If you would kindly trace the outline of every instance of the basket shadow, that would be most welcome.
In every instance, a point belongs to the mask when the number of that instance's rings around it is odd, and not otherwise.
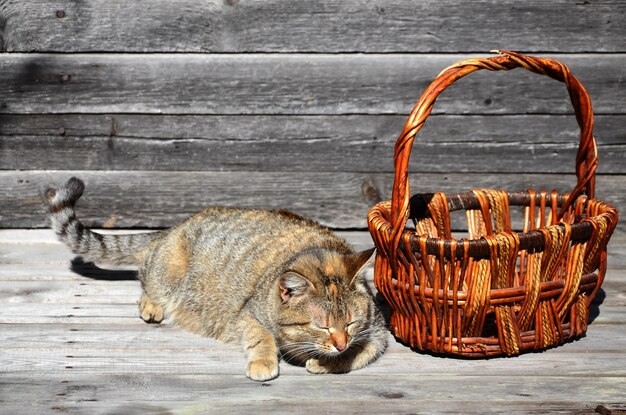
[[[597,293],[595,297],[591,303],[589,307],[589,323],[592,323],[600,314],[600,306],[606,298],[606,293],[603,288],[600,288]]]
[[[376,292],[374,300],[376,305],[380,310],[384,316],[385,322],[387,327],[390,327],[391,316],[392,312],[391,308],[389,304],[386,300],[383,295],[378,292]]]
[[[96,280],[114,281],[133,280],[137,280],[137,271],[131,270],[112,270],[100,268],[91,262],[86,262],[79,256],[74,258],[71,262],[70,270],[84,277]]]

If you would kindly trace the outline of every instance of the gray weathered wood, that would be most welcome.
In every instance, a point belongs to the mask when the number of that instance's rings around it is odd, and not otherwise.
[[[85,304],[70,302],[75,294],[70,294],[66,303],[42,303],[35,307],[29,304],[4,304],[0,309],[0,324],[14,323],[25,324],[75,323],[132,325],[142,321],[138,319],[138,307],[136,303],[114,304]]]
[[[77,212],[90,227],[167,227],[208,205],[288,208],[332,227],[363,230],[338,232],[359,250],[373,246],[365,227],[370,205],[391,195],[393,142],[420,93],[446,65],[499,47],[551,56],[567,64],[588,89],[594,105],[600,162],[597,196],[624,210],[626,206],[625,74],[626,70],[626,3],[612,0],[538,2],[424,0],[316,2],[152,0],[0,0],[0,51],[17,52],[0,54],[0,227],[47,227],[37,188],[76,175],[87,180],[87,190]],[[611,239],[606,280],[591,307],[592,322],[584,338],[547,351],[510,358],[474,360],[443,358],[413,351],[393,340],[386,354],[373,365],[347,375],[315,376],[282,361],[280,378],[260,385],[244,378],[245,357],[239,348],[179,330],[168,319],[161,325],[146,325],[137,315],[141,286],[130,269],[71,265],[75,257],[48,229],[0,230],[0,415],[28,414],[285,413],[373,414],[398,413],[616,414],[626,411],[626,227],[620,225]],[[411,162],[411,192],[455,192],[482,187],[522,190],[528,187],[567,190],[572,188],[577,129],[563,84],[519,70],[511,73],[475,73],[444,92],[415,144]],[[371,266],[365,276],[373,284]]]
[[[85,277],[76,273],[71,270],[71,259],[76,256],[69,255],[58,263],[58,268],[51,269],[50,263],[43,264],[35,262],[23,261],[17,265],[13,262],[8,265],[3,260],[0,264],[0,281],[22,281],[31,280],[35,278],[41,281],[77,281],[84,282]],[[38,250],[29,245],[28,252],[32,249],[36,252]],[[14,248],[23,250],[22,245]],[[34,258],[36,255],[30,255],[30,258]],[[126,272],[123,277],[129,276]],[[120,274],[114,274],[116,277]],[[24,264],[28,264],[27,268]],[[110,275],[109,271],[106,275]],[[59,247],[59,250],[63,248]]]
[[[348,55],[296,54],[190,55],[168,54],[143,55],[129,54],[6,54],[0,56],[0,113],[101,113],[120,112],[170,114],[407,114],[423,90],[442,69],[469,55],[415,54]],[[563,84],[522,70],[511,73],[476,73],[464,79],[440,97],[436,106],[436,113],[463,114],[573,113]],[[626,93],[619,85],[626,72],[623,54],[572,55],[558,55],[559,60],[569,65],[591,94],[597,114],[622,114]]]
[[[605,296],[585,338],[541,353],[524,354],[518,357],[482,360],[442,358],[415,352],[393,340],[386,354],[367,368],[344,375],[313,376],[303,369],[281,362],[281,378],[260,385],[244,377],[245,357],[237,345],[227,345],[180,330],[166,322],[160,325],[146,325],[137,316],[138,281],[105,281],[80,277],[68,278],[68,261],[74,256],[58,242],[50,230],[1,230],[0,235],[0,397],[2,414],[70,413],[75,414],[108,413],[140,414],[165,412],[180,413],[219,413],[246,412],[301,413],[304,408],[326,413],[512,413],[588,414],[596,410],[621,410],[626,396],[626,355],[621,346],[626,339],[624,267],[610,267],[604,286]],[[352,243],[362,246],[371,243],[366,232],[339,232]],[[610,265],[623,251],[625,233],[619,230],[615,245],[610,246]]]
[[[76,304],[88,303],[95,304],[115,304],[136,302],[141,294],[141,289],[137,280],[111,281],[101,280],[101,281],[84,278],[83,280],[69,281],[6,281],[0,293],[0,304],[37,303],[58,303],[67,301],[70,296]]]
[[[14,52],[44,51],[77,52],[121,51],[126,52],[267,52],[434,52],[487,51],[500,44],[516,50],[535,51],[583,52],[593,51],[624,52],[624,21],[626,10],[623,3],[612,1],[572,2],[563,0],[550,2],[530,1],[522,5],[512,0],[493,2],[481,1],[467,2],[430,0],[417,2],[407,0],[379,3],[351,0],[339,2],[319,1],[312,3],[284,3],[276,1],[219,1],[201,2],[186,0],[160,2],[157,8],[151,0],[96,0],[78,3],[66,0],[51,3],[44,0],[9,0],[0,11],[3,22],[1,36],[3,50]]]
[[[170,116],[115,114],[98,115],[86,114],[57,114],[51,115],[0,115],[0,167],[4,169],[36,170],[145,170],[312,171],[341,172],[352,171],[393,172],[393,150],[396,139],[405,122],[405,116],[374,116],[358,115],[336,116]],[[416,138],[410,166],[413,172],[446,172],[573,173],[579,135],[579,131],[573,115],[461,116],[431,116],[426,126]],[[626,174],[626,141],[624,137],[625,116],[597,116],[595,130],[600,158],[599,172]]]
[[[218,375],[239,374],[245,366],[245,357],[238,345],[216,345],[214,340],[204,339],[204,346],[196,347],[192,343],[186,348],[168,349],[160,344],[157,335],[143,339],[140,331],[124,343],[113,343],[105,338],[101,339],[97,348],[78,350],[74,347],[75,343],[65,344],[56,349],[46,348],[45,342],[38,348],[1,349],[0,362],[4,370],[10,373],[32,374],[43,371],[63,372],[67,366],[71,366],[71,372],[78,374],[92,373],[97,370],[101,374],[127,373],[146,374],[164,373],[175,364],[178,372],[190,375]],[[570,353],[568,345],[532,355],[522,355],[510,360],[496,359],[452,360],[446,363],[447,369],[459,376],[477,375],[484,376],[576,376],[595,377],[599,371],[605,376],[626,378],[626,355],[615,348],[605,351],[594,349],[594,361],[584,359],[590,349]],[[422,376],[435,376],[441,372],[441,361],[426,354],[417,353],[398,343],[392,343],[390,350],[376,363],[366,368],[364,376],[384,376],[389,373],[410,377],[417,369]],[[307,373],[305,369],[282,362],[281,368],[285,377]],[[80,342],[82,333],[79,327],[76,332],[71,332],[72,341]],[[550,373],[540,373],[547,364],[552,364]],[[610,341],[623,341],[623,337],[619,338],[613,337]],[[107,360],[107,366],[102,365],[103,360]],[[583,343],[588,339],[581,339],[578,343]]]
[[[406,115],[205,115],[90,114],[61,113],[57,114],[0,114],[0,137],[20,136],[45,138],[60,137],[70,138],[115,137],[134,139],[177,140],[195,139],[211,141],[241,141],[242,145],[265,140],[305,141],[310,140],[355,140],[359,138],[365,143],[370,143],[374,136],[383,143],[394,142],[407,119]],[[432,114],[416,138],[418,143],[438,142],[459,143],[475,140],[477,144],[490,141],[503,143],[525,141],[539,145],[545,143],[577,144],[579,136],[579,128],[573,115],[541,115],[533,114],[511,115],[458,115]],[[600,145],[616,145],[624,143],[624,126],[626,115],[595,115],[594,134]]]
[[[370,377],[353,374],[318,377],[312,375],[286,376],[270,383],[252,383],[241,376],[204,374],[189,376],[177,374],[175,366],[170,366],[168,376],[149,374],[102,374],[98,379],[74,373],[70,370],[36,379],[13,374],[6,377],[6,409],[26,414],[39,414],[47,411],[85,414],[103,412],[130,414],[162,413],[166,411],[174,413],[205,413],[228,414],[232,412],[301,414],[306,407],[316,412],[332,414],[429,413],[469,413],[473,414],[496,413],[519,414],[539,413],[560,414],[591,414],[600,403],[606,408],[621,407],[626,395],[621,385],[622,377],[583,378],[570,376],[561,377],[499,376],[487,380],[480,376],[454,376],[444,373],[426,377],[418,376],[378,375]],[[33,402],[32,406],[25,406],[24,401]]]
[[[208,206],[231,206],[265,208],[286,208],[335,228],[366,228],[367,213],[378,197],[389,199],[393,178],[392,174],[348,173],[257,173],[252,175],[244,172],[150,172],[114,171],[108,172],[86,171],[71,172],[7,171],[0,173],[0,227],[47,227],[45,211],[38,195],[38,188],[51,184],[59,185],[75,174],[85,180],[88,189],[79,204],[79,214],[88,226],[107,227],[169,227]],[[487,175],[471,173],[431,174],[420,173],[411,176],[412,193],[441,191],[449,193],[467,191],[473,188],[501,188],[512,191],[520,191],[530,188],[559,189],[563,192],[571,190],[575,182],[573,175]],[[620,175],[598,176],[597,185],[598,197],[618,207],[626,205],[626,180]]]
[[[1,348],[3,353],[11,352],[16,356],[26,350],[37,356],[51,350],[57,350],[65,356],[70,355],[81,358],[84,363],[90,359],[105,358],[108,350],[119,354],[131,346],[135,354],[157,350],[154,345],[158,343],[158,351],[174,353],[178,351],[189,353],[194,351],[219,354],[229,364],[243,361],[237,345],[222,344],[214,340],[187,332],[169,323],[158,325],[144,323],[137,319],[135,324],[100,324],[87,322],[79,323],[56,323],[52,322],[40,324],[6,323],[2,325],[3,340]],[[585,337],[565,344],[560,348],[551,349],[540,355],[534,355],[530,358],[518,359],[510,364],[506,363],[502,369],[494,368],[503,361],[499,359],[487,365],[495,370],[509,370],[521,360],[531,365],[542,364],[554,358],[556,352],[560,356],[566,354],[568,359],[573,360],[579,353],[599,352],[606,356],[623,354],[623,348],[615,339],[626,339],[626,327],[621,324],[613,324],[594,321],[589,327]],[[377,370],[382,372],[387,365],[399,366],[396,370],[407,374],[412,368],[400,368],[401,364],[400,360],[408,357],[406,347],[392,340],[391,346],[386,354],[384,365],[377,366]],[[595,361],[588,360],[577,363],[578,370],[591,372]],[[474,363],[461,362],[458,366],[467,365],[469,370],[482,370],[475,367],[483,363],[479,360]],[[423,367],[423,373],[427,371],[435,372],[436,359],[432,365],[427,362]],[[421,364],[425,360],[418,351],[415,356],[408,356],[414,361]],[[23,362],[7,363],[15,367],[19,365],[25,366]],[[117,365],[122,366],[133,362],[118,361]],[[624,371],[623,367],[610,368],[615,371]],[[20,371],[28,371],[28,367],[20,367]],[[192,360],[203,359],[199,357]]]

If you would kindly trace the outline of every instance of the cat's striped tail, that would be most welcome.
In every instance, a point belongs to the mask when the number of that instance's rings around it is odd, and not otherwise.
[[[62,242],[72,249],[74,253],[83,257],[85,261],[125,265],[138,265],[142,260],[151,241],[158,236],[161,232],[120,235],[105,235],[93,232],[85,227],[77,218],[75,212],[75,204],[84,192],[84,184],[80,179],[73,177],[58,189],[48,188],[42,191],[42,198],[48,207],[52,228]]]

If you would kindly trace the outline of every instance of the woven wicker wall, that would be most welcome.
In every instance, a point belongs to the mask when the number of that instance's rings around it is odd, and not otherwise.
[[[626,5],[618,2],[518,2],[408,1],[380,2],[356,0],[330,2],[147,0],[103,0],[69,1],[18,0],[0,2],[0,102],[0,227],[42,227],[46,225],[36,186],[78,174],[89,186],[79,211],[89,225],[128,227],[166,227],[207,205],[285,207],[338,228],[365,228],[369,206],[391,194],[393,144],[406,116],[425,87],[446,66],[468,56],[485,56],[490,49],[506,49],[559,58],[588,88],[594,106],[600,163],[596,195],[620,208],[626,205],[626,42]],[[578,132],[566,91],[560,83],[521,71],[509,73],[476,73],[444,93],[416,142],[410,165],[412,190],[455,192],[484,187],[523,190],[531,186],[566,191],[574,185],[574,162]]]

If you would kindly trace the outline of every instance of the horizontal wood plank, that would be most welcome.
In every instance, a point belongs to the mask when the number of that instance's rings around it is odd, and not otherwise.
[[[46,351],[55,350],[62,356],[81,354],[83,359],[94,359],[100,356],[104,357],[109,350],[118,353],[130,348],[138,355],[154,352],[174,354],[178,351],[189,353],[194,351],[218,354],[229,363],[242,362],[243,357],[238,346],[220,343],[212,339],[187,332],[169,323],[164,323],[160,325],[146,324],[137,319],[135,324],[108,325],[88,323],[64,323],[24,324],[6,323],[2,324],[3,340],[0,350],[4,353],[32,352],[36,355],[43,355]],[[592,350],[607,356],[611,354],[622,354],[621,342],[626,340],[626,329],[624,325],[593,322],[589,327],[585,337],[528,358],[517,359],[525,362],[536,359],[538,364],[544,364],[546,360],[552,360],[557,356],[567,356],[570,361],[576,358],[577,354],[588,353]],[[390,345],[385,354],[385,361],[376,368],[381,371],[388,365],[399,366],[393,370],[409,373],[412,368],[401,368],[401,359],[408,358],[417,365],[426,360],[424,353],[415,352],[390,338]],[[583,361],[576,364],[582,370],[590,372],[594,361]],[[490,368],[502,362],[505,370],[510,370],[515,364],[510,366],[501,359],[496,359]],[[475,369],[478,364],[463,362],[458,363],[459,367],[468,366]],[[432,365],[426,364],[423,370],[435,371],[436,358]],[[19,371],[27,371],[28,367],[22,367]],[[624,368],[614,368],[622,372]],[[15,368],[17,362],[12,364]]]
[[[626,395],[621,387],[622,377],[584,378],[568,376],[537,377],[529,376],[499,376],[488,380],[476,375],[454,377],[446,373],[425,377],[416,374],[412,376],[399,376],[392,374],[364,377],[353,374],[316,376],[312,375],[286,376],[269,383],[254,383],[236,375],[182,375],[170,372],[168,376],[130,373],[104,374],[95,379],[91,376],[75,374],[69,369],[61,373],[46,374],[36,379],[17,375],[6,376],[4,388],[8,408],[26,414],[38,414],[49,411],[68,413],[97,413],[103,410],[133,415],[169,411],[173,413],[212,413],[225,414],[234,412],[302,414],[303,408],[313,408],[321,413],[346,414],[414,413],[418,407],[419,413],[462,413],[475,414],[496,413],[519,414],[537,413],[560,414],[590,414],[600,404],[607,408],[621,408]],[[38,397],[31,407],[24,407],[24,399]]]
[[[341,172],[354,171],[393,172],[393,146],[406,117],[393,115],[297,116],[175,116],[113,114],[57,114],[53,115],[0,115],[0,168],[23,170],[91,170],[240,171],[310,171]],[[573,115],[450,116],[440,115],[430,117],[426,126],[416,138],[410,165],[412,172],[573,173],[579,137],[579,131]],[[626,142],[623,138],[626,115],[596,117],[595,133],[598,143],[599,173],[626,174]]]
[[[287,208],[334,228],[366,228],[366,218],[370,207],[381,198],[389,199],[393,178],[391,173],[271,173],[219,172],[45,171],[0,171],[0,228],[27,227],[47,227],[46,213],[38,194],[38,188],[52,184],[59,185],[75,174],[86,181],[87,189],[79,204],[78,214],[88,226],[102,227],[104,223],[109,227],[169,227],[208,206],[230,206],[264,208]],[[439,191],[451,194],[477,188],[499,188],[511,191],[522,191],[529,188],[568,191],[574,186],[575,178],[571,175],[526,174],[522,175],[459,173],[447,174],[419,173],[410,176],[412,193],[427,193]],[[597,178],[597,197],[619,208],[626,205],[626,179],[620,175],[604,175]]]
[[[41,303],[60,303],[65,302],[70,298],[77,304],[131,304],[136,303],[141,294],[141,288],[138,280],[118,280],[112,281],[92,279],[86,277],[81,280],[71,281],[3,281],[0,290],[0,304],[8,304],[29,303],[35,305]]]
[[[0,56],[0,113],[99,113],[216,114],[407,114],[423,90],[442,69],[469,55],[360,54],[340,55],[298,54],[228,54],[206,55],[155,54],[151,55],[123,54],[6,54]],[[543,113],[556,114],[573,113],[563,84],[522,70],[511,73],[476,73],[464,79],[440,96],[436,106],[436,113],[457,114],[510,114]],[[596,114],[623,114],[626,91],[618,86],[626,74],[623,54],[579,54],[575,55],[558,55],[559,60],[569,65],[585,86],[592,97]]]
[[[420,407],[425,413],[454,414],[462,413],[469,414],[503,413],[515,415],[536,413],[560,415],[595,415],[597,409],[605,413],[620,414],[625,406],[617,401],[604,402],[600,404],[590,404],[582,402],[571,402],[553,401],[539,403],[535,400],[508,400],[477,404],[474,400],[462,401],[429,401],[425,403],[421,400],[388,401],[385,397],[385,392],[381,392],[380,400],[375,402],[345,401],[330,401],[325,393],[319,398],[301,399],[297,402],[284,398],[267,399],[267,393],[259,392],[259,397],[242,403],[235,400],[225,401],[214,399],[206,400],[206,394],[202,395],[205,400],[198,399],[197,404],[187,402],[163,400],[156,401],[123,403],[117,401],[108,403],[98,402],[94,397],[70,401],[59,398],[43,402],[32,402],[26,409],[23,403],[9,402],[4,407],[7,414],[19,413],[25,415],[39,415],[48,411],[62,411],[68,414],[87,414],[113,411],[129,415],[142,415],[148,413],[160,414],[166,411],[200,413],[228,414],[237,411],[252,413],[258,411],[265,411],[269,413],[300,414],[304,408],[312,408],[326,414],[365,414],[396,413],[415,413],[415,408]],[[397,399],[399,392],[388,393],[389,399]],[[361,391],[356,388],[360,386],[355,384],[355,389],[349,391],[355,396]],[[116,399],[124,399],[126,394],[115,394]],[[439,388],[445,388],[444,383],[435,385]],[[137,382],[144,382],[145,378],[137,378]],[[550,382],[560,382],[557,377]],[[141,393],[131,389],[132,393]],[[136,380],[130,376],[129,381]]]
[[[151,0],[93,0],[88,2],[32,0],[7,1],[0,10],[3,23],[1,36],[3,50],[13,52],[45,51],[76,52],[118,51],[125,52],[432,52],[487,51],[500,44],[516,50],[574,52],[600,51],[609,52],[625,52],[623,23],[626,11],[623,3],[614,1],[572,2],[562,0],[550,2],[530,1],[521,5],[513,0],[495,2],[481,1],[468,2],[431,0],[418,2],[407,0],[379,3],[350,0],[340,2],[324,1],[286,4],[278,1],[207,1],[181,0],[162,2],[156,8]]]
[[[90,350],[77,350],[72,342],[52,350],[24,348],[16,350],[1,348],[0,362],[5,373],[35,373],[44,371],[57,372],[66,371],[68,366],[72,373],[85,374],[97,371],[101,374],[127,373],[154,374],[167,372],[176,366],[176,372],[191,375],[211,374],[216,375],[243,374],[246,358],[238,345],[216,346],[213,340],[205,339],[205,346],[199,348],[192,346],[170,350],[159,348],[159,337],[143,339],[139,330],[134,337],[122,344],[102,341],[97,348]],[[474,359],[470,360],[452,359],[446,363],[448,369],[459,376],[478,375],[487,377],[496,376],[565,376],[569,375],[592,378],[600,371],[607,377],[626,377],[626,356],[615,349],[606,351],[594,350],[594,362],[584,358],[589,349],[571,353],[567,352],[569,344],[538,354],[524,354],[510,360],[500,359]],[[441,360],[427,354],[415,352],[399,344],[393,344],[397,352],[389,351],[377,362],[365,368],[364,376],[383,375],[389,372],[409,377],[418,370],[422,376],[434,376],[441,372]],[[306,373],[306,369],[283,362],[280,367],[286,377]],[[78,329],[71,338],[80,342],[82,332]],[[542,368],[551,363],[550,372],[542,372]],[[613,337],[612,341],[622,341],[625,339]],[[579,343],[585,343],[587,339],[581,339]]]
[[[70,302],[68,297],[68,302],[62,303],[49,303],[39,304],[36,308],[28,304],[4,304],[0,311],[0,324],[14,323],[25,324],[75,323],[127,325],[135,325],[140,322],[137,304],[126,303],[122,304],[85,304]]]
[[[84,282],[86,276],[79,274],[71,269],[71,260],[76,256],[68,252],[66,257],[57,263],[58,267],[50,267],[50,263],[41,264],[33,261],[32,264],[26,261],[19,264],[11,263],[6,264],[4,256],[0,262],[0,281],[26,281],[34,279],[41,281],[75,281]],[[105,276],[110,279],[121,280],[135,278],[133,271],[125,270],[124,274],[108,267],[104,272],[93,273],[87,274],[87,277]],[[5,246],[0,246],[0,253],[5,254],[4,250]],[[64,247],[54,247],[62,251]],[[19,249],[24,249],[24,245],[16,248]],[[39,249],[34,249],[35,254]],[[23,265],[28,263],[28,267]],[[28,247],[29,252],[32,248]]]
[[[37,396],[36,411],[41,409],[74,413],[91,413],[98,412],[131,414],[160,413],[170,409],[174,413],[210,413],[225,414],[233,412],[301,414],[304,408],[315,408],[315,412],[332,414],[347,413],[375,414],[380,413],[413,413],[417,407],[421,413],[510,413],[591,414],[600,402],[609,407],[616,405],[626,396],[620,386],[624,379],[607,377],[578,382],[572,377],[557,376],[542,378],[499,376],[487,381],[479,376],[453,376],[445,373],[426,378],[400,377],[390,374],[373,378],[348,375],[323,376],[305,375],[280,378],[270,383],[254,383],[233,375],[200,375],[186,376],[167,374],[104,374],[97,379],[82,375],[74,375],[69,369],[62,373],[35,379],[12,375],[6,378],[6,401],[15,409],[17,402],[22,402],[20,413],[38,413],[22,405],[25,399]],[[493,395],[508,398],[494,401],[484,399]],[[477,401],[476,396],[486,397]],[[540,402],[542,397],[551,398]]]

